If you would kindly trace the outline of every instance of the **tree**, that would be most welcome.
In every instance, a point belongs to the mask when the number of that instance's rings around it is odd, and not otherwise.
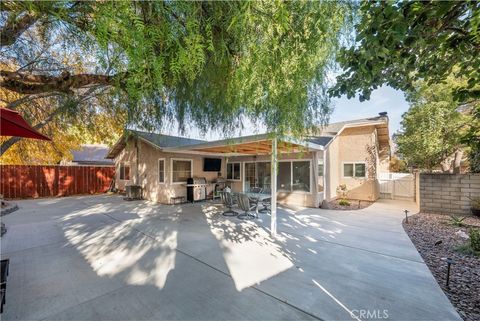
[[[336,96],[345,94],[350,98],[360,93],[360,100],[369,99],[371,92],[385,83],[394,88],[408,92],[414,90],[415,81],[425,80],[430,84],[440,83],[452,74],[467,81],[459,87],[453,88],[456,100],[462,103],[480,99],[480,2],[476,1],[364,1],[360,8],[360,18],[356,26],[356,42],[352,47],[342,49],[338,57],[339,64],[343,69],[343,73],[337,77],[337,83],[330,93]]]
[[[396,172],[400,173],[403,172],[407,172],[407,169],[406,162],[403,160],[394,155],[393,155],[389,163],[389,171],[392,172]]]
[[[416,88],[406,96],[411,105],[410,109],[402,116],[401,131],[395,135],[398,152],[407,162],[409,166],[416,166],[422,169],[432,170],[439,166],[445,172],[449,172],[453,169],[458,173],[465,148],[463,141],[466,132],[471,129],[473,118],[469,112],[458,108],[458,103],[453,99],[452,88],[462,85],[459,80],[451,77],[447,79],[447,84],[431,85],[423,81],[416,82]]]
[[[350,4],[343,2],[275,1],[267,2],[107,1],[98,2],[76,1],[23,2],[18,1],[2,1],[2,49],[12,65],[17,65],[17,70],[0,70],[0,85],[7,90],[29,96],[55,94],[70,97],[94,87],[98,90],[108,89],[108,94],[121,103],[127,116],[127,125],[148,129],[157,129],[170,122],[177,121],[183,131],[189,125],[195,125],[204,131],[214,129],[232,132],[232,126],[241,125],[243,115],[265,123],[268,129],[279,133],[292,132],[297,134],[312,126],[327,121],[330,109],[325,80],[338,48],[343,40],[350,15]],[[40,59],[26,60],[23,56],[35,57],[29,51],[36,45],[23,36],[28,33],[43,42],[51,42],[58,38],[60,42],[43,53]],[[66,58],[59,63],[58,54]]]

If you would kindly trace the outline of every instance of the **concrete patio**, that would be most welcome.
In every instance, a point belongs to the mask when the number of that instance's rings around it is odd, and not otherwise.
[[[2,257],[10,257],[10,272],[3,320],[163,320],[186,319],[243,320],[352,320],[381,319],[409,321],[416,320],[461,320],[431,274],[401,226],[404,208],[414,210],[414,204],[382,200],[364,210],[345,212],[315,209],[294,209],[282,208],[278,210],[278,240],[269,237],[270,217],[262,213],[259,220],[246,222],[221,216],[221,207],[216,203],[205,203],[168,206],[139,201],[127,202],[116,196],[86,196],[18,201],[19,211],[1,218],[9,230],[1,240]]]

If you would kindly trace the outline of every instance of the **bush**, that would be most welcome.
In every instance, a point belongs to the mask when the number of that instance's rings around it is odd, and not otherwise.
[[[462,227],[466,225],[462,222],[466,219],[466,217],[462,217],[451,215],[450,218],[450,224],[455,226]]]
[[[475,228],[471,228],[469,231],[470,245],[473,251],[478,252],[480,252],[480,230]]]
[[[350,204],[350,202],[345,199],[341,199],[339,202],[339,205],[344,206],[349,206]]]

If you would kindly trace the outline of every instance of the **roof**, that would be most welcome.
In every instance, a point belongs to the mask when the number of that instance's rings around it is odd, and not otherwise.
[[[105,159],[105,158],[109,150],[108,146],[102,145],[81,145],[81,149],[72,151],[73,158],[73,162],[81,164],[97,164],[112,165],[113,161]]]
[[[333,140],[335,136],[339,134],[344,128],[353,127],[358,127],[370,125],[376,126],[378,131],[379,139],[384,143],[389,143],[388,126],[388,117],[380,115],[380,116],[352,120],[332,123],[321,129],[320,135],[313,135],[306,138],[306,141],[321,145],[325,147],[327,145]]]
[[[207,141],[201,140],[182,137],[160,134],[127,129],[120,139],[117,142],[108,152],[108,153],[105,157],[109,159],[115,158],[121,150],[125,147],[128,137],[133,136],[137,137],[144,141],[153,145],[161,149],[169,147],[177,147],[202,143]]]
[[[198,153],[203,152],[222,154],[258,154],[265,153],[271,150],[271,138],[269,133],[238,137],[212,141],[207,141],[187,138],[133,130],[126,130],[121,139],[112,147],[108,153],[107,158],[115,158],[118,154],[125,146],[128,135],[133,135],[163,150],[171,152],[185,152],[190,151]],[[389,146],[388,119],[387,115],[381,115],[375,117],[365,118],[347,121],[332,123],[322,129],[319,135],[313,135],[303,140],[297,140],[293,138],[286,137],[279,139],[278,146],[280,151],[291,152],[296,148],[305,148],[313,150],[322,150],[345,128],[351,127],[372,126],[376,127],[379,139],[380,145]]]

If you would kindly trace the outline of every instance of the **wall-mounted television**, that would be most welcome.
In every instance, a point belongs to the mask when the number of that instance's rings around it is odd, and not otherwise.
[[[221,170],[221,161],[223,161],[219,158],[204,158],[203,167],[203,171],[206,172],[220,172]]]

